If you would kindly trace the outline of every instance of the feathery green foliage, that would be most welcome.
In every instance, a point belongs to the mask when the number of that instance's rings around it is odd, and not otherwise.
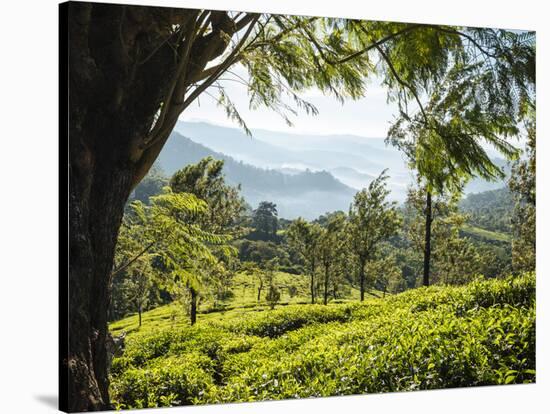
[[[238,229],[238,224],[244,212],[244,200],[240,194],[240,187],[232,187],[226,184],[223,172],[224,160],[215,160],[211,157],[207,157],[194,164],[188,165],[175,173],[170,180],[170,186],[173,191],[177,193],[189,193],[204,201],[208,206],[208,213],[202,217],[202,227],[206,226],[212,231],[218,232],[227,231],[234,231]]]

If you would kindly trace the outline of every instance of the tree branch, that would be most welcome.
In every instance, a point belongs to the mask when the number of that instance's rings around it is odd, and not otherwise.
[[[429,126],[429,122],[423,106],[414,87],[402,79],[397,72],[394,66],[389,57],[385,52],[381,46],[375,45],[376,48],[387,64],[396,79],[401,85],[409,90],[413,95],[418,105],[424,119],[425,124]]]
[[[195,30],[197,23],[195,19],[185,35],[185,43],[183,55],[175,71],[175,73],[165,98],[162,103],[161,111],[152,129],[142,144],[142,149],[146,148],[154,141],[162,127],[171,100],[178,81],[185,70],[185,67],[188,61],[191,46],[194,40]]]
[[[166,105],[166,114],[161,125],[158,129],[153,139],[147,141],[142,148],[147,149],[155,145],[157,141],[162,141],[171,132],[179,114],[193,102],[195,98],[209,86],[231,65],[236,62],[235,58],[245,43],[260,16],[261,15],[255,14],[249,25],[247,30],[238,44],[222,64],[216,66],[216,69],[212,71],[209,77],[196,87],[188,98],[184,100],[183,96],[176,103],[172,98],[170,105]],[[176,80],[182,80],[180,77]],[[154,125],[157,127],[158,122]],[[182,90],[182,96],[184,91]]]
[[[272,44],[282,39],[286,35],[290,33],[294,30],[302,27],[303,25],[308,24],[318,19],[317,17],[312,17],[305,20],[301,20],[293,26],[289,27],[284,26],[281,21],[274,16],[272,16],[279,24],[283,29],[272,38],[267,41],[260,42],[256,43],[250,47],[252,49],[263,46],[267,46]]]
[[[159,116],[152,130],[144,141],[141,148],[144,149],[148,148],[156,139],[164,124],[164,121],[174,95],[178,83],[185,75],[189,59],[190,51],[195,39],[197,24],[200,28],[200,25],[208,13],[204,11],[193,23],[185,36],[185,44],[183,54],[176,70],[175,75],[162,106]]]
[[[257,14],[255,13],[247,13],[242,19],[235,23],[236,32],[237,32],[241,30],[254,20],[257,16]]]
[[[400,35],[422,27],[421,25],[412,25],[386,36],[381,39],[350,55],[344,58],[334,61],[327,58],[316,40],[306,28],[306,33],[310,39],[322,56],[325,61],[333,66],[345,63],[360,56]],[[361,29],[365,32],[364,28]]]
[[[498,59],[499,55],[489,52],[485,49],[471,36],[465,33],[455,29],[450,29],[441,26],[431,25],[426,26],[438,31],[450,34],[455,34],[463,37],[468,40],[482,53],[487,56],[491,58]]]
[[[131,259],[117,269],[115,270],[111,273],[111,277],[113,277],[127,268],[131,265],[142,256],[150,249],[153,247],[156,242],[157,241],[152,241],[144,248],[137,254]]]
[[[260,15],[255,15],[251,21],[249,26],[247,30],[241,39],[239,43],[233,50],[223,63],[217,66],[210,76],[202,83],[198,86],[195,89],[183,103],[180,113],[184,109],[201,93],[209,86],[230,66],[236,62],[236,58],[238,55],[238,53],[242,48],[247,39],[250,35],[254,26],[258,19],[259,19]]]

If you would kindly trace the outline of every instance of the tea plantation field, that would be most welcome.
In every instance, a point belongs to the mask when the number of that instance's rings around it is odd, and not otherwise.
[[[291,304],[274,309],[244,307],[201,315],[196,326],[190,327],[184,320],[175,317],[174,304],[145,313],[143,327],[136,329],[134,316],[112,324],[111,331],[115,334],[128,331],[124,353],[112,361],[111,395],[117,408],[133,408],[357,394],[500,384],[535,382],[535,274],[529,273],[515,278],[474,282],[464,287],[433,287],[416,289],[397,295],[357,302],[324,305]]]

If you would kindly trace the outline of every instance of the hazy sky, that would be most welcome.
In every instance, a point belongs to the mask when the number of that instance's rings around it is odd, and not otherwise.
[[[396,105],[386,103],[386,90],[380,85],[380,79],[374,79],[369,83],[366,97],[357,101],[347,100],[343,105],[332,96],[325,96],[317,89],[312,89],[304,92],[299,95],[316,106],[319,111],[318,116],[310,116],[300,111],[298,116],[289,116],[295,126],[288,127],[283,118],[270,109],[264,108],[256,110],[250,110],[246,87],[241,83],[230,81],[222,82],[228,95],[247,124],[249,128],[259,128],[277,131],[320,134],[347,133],[367,137],[385,137],[386,133],[396,111]],[[186,109],[179,119],[183,121],[204,121],[227,126],[238,126],[235,122],[228,119],[223,108],[218,107],[213,97],[202,93],[200,100],[196,100],[190,107]],[[235,70],[241,76],[247,78],[245,69],[241,67]],[[217,96],[216,89],[209,90],[213,96]]]
[[[332,96],[326,96],[317,88],[301,92],[300,96],[316,106],[320,113],[316,116],[308,115],[303,111],[299,111],[298,116],[288,115],[294,125],[290,128],[281,117],[274,111],[263,107],[256,110],[249,109],[249,100],[246,86],[238,82],[225,80],[219,83],[226,88],[226,93],[231,99],[249,128],[262,129],[292,133],[315,134],[351,134],[369,138],[385,138],[390,125],[398,112],[396,103],[386,103],[386,88],[381,85],[381,79],[374,77],[368,83],[366,96],[358,101],[347,100],[342,104]],[[209,88],[209,94],[204,93],[188,108],[184,112],[179,119],[183,121],[205,121],[213,124],[241,128],[236,122],[227,118],[224,108],[218,106],[214,98],[218,95],[215,88]],[[502,157],[493,147],[481,141],[481,144],[491,156]],[[242,78],[248,79],[246,69],[240,65],[232,70]],[[525,143],[525,136],[509,141],[518,148],[523,148]],[[414,108],[414,103],[411,103],[409,109]],[[229,75],[224,78],[234,76]]]

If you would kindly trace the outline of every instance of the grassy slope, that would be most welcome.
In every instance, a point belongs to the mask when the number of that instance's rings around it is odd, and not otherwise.
[[[113,361],[112,396],[119,408],[162,406],[352,394],[495,384],[533,382],[535,378],[535,276],[529,274],[513,279],[475,282],[465,287],[434,287],[417,289],[383,299],[370,299],[364,303],[348,303],[328,305],[290,305],[271,311],[263,309],[239,309],[203,315],[196,326],[190,328],[182,321],[171,321],[168,306],[146,313],[142,329],[129,333],[125,353]],[[111,327],[115,332],[131,325],[131,321],[121,321]]]
[[[210,312],[214,305],[212,300],[208,299],[200,305],[199,310],[198,321],[222,318],[226,318],[229,310],[235,310],[235,314],[245,314],[256,309],[266,309],[265,295],[267,291],[265,286],[261,294],[261,300],[258,305],[257,298],[258,280],[253,276],[237,273],[233,281],[232,286],[233,297],[217,304],[217,306],[223,305],[226,312]],[[295,275],[282,272],[277,272],[275,276],[275,282],[281,293],[280,301],[277,307],[292,304],[310,304],[309,277],[302,275]],[[188,325],[188,317],[185,313],[182,304],[174,303],[143,313],[143,324],[145,329],[152,324],[157,327],[183,327]],[[138,329],[138,316],[136,314],[111,324],[110,329],[114,334],[122,331],[131,332]],[[345,299],[339,299],[338,302],[357,301],[360,296],[359,290],[350,286],[344,286],[346,292]],[[381,292],[373,290],[367,292],[366,297],[376,298],[382,296]],[[298,293],[292,298],[289,293],[289,287],[294,287]]]
[[[508,234],[487,230],[482,228],[467,224],[462,227],[462,229],[466,235],[470,234],[477,237],[482,239],[486,239],[491,241],[506,242],[511,242],[511,236]]]

